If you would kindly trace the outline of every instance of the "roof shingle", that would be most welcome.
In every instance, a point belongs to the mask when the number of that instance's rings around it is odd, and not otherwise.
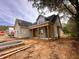
[[[33,25],[31,24],[33,23],[29,22],[23,20],[17,19],[16,20],[20,26],[22,26],[27,27]]]

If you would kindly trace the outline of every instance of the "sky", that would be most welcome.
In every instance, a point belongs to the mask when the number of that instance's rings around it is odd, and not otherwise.
[[[33,22],[31,23],[35,22],[37,17],[38,17],[38,13],[37,9],[33,8],[32,6],[32,2],[28,2],[28,0],[0,0],[0,25],[10,25],[8,26],[14,25],[16,18],[18,18],[26,21]]]
[[[28,2],[28,0],[0,0],[0,25],[2,25],[13,26],[15,23],[16,18],[27,21],[34,23],[39,15],[38,11],[37,10],[37,9],[32,7],[32,2]],[[45,16],[49,16],[53,14],[57,14],[59,12],[53,12],[51,13],[47,12]],[[64,21],[63,20],[63,22],[64,22]]]

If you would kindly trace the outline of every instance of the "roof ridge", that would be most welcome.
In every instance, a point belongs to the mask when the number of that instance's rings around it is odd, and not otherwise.
[[[17,19],[15,20],[27,22],[31,23],[31,22],[19,19]]]
[[[31,25],[32,25],[32,23],[24,20],[18,19],[16,19],[16,20],[20,26],[24,26],[27,27]]]

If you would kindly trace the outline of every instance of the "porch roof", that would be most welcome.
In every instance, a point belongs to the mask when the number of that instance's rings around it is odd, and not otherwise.
[[[41,24],[37,24],[30,26],[29,25],[29,29],[33,29],[41,27],[48,26],[49,25],[49,21],[47,21]]]

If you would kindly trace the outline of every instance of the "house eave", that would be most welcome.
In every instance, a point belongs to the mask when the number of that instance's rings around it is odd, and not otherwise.
[[[22,28],[29,29],[29,28],[24,26],[20,26],[20,28]]]
[[[29,29],[33,29],[42,27],[47,26],[50,24],[54,24],[51,22],[47,21],[41,24],[37,24],[30,26],[29,25]]]

